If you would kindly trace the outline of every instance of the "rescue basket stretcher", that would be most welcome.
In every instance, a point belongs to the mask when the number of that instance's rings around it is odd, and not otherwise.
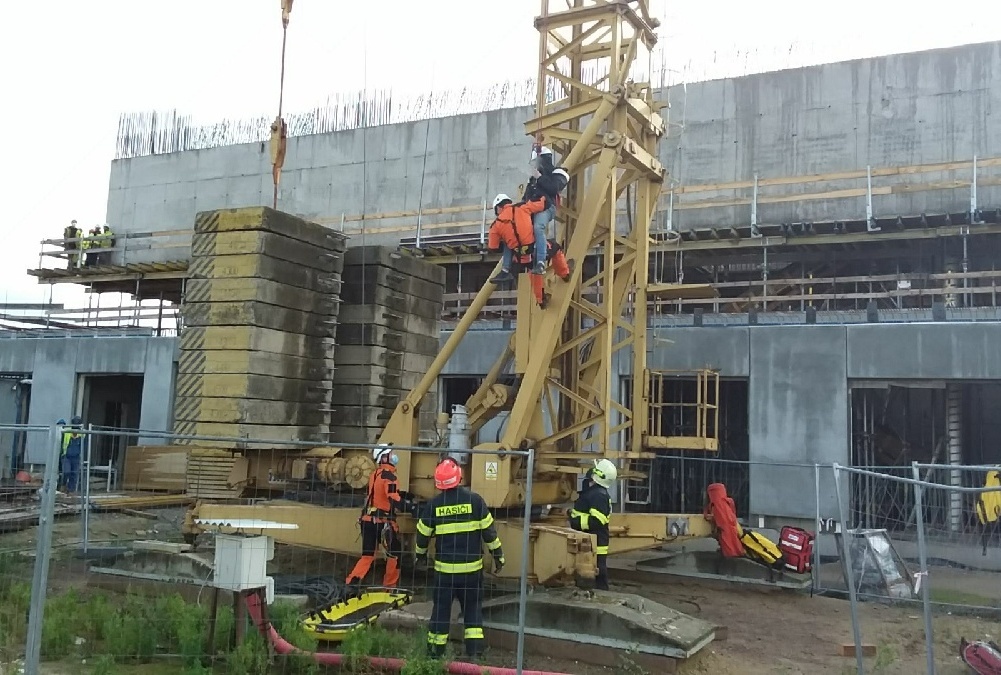
[[[317,610],[310,611],[300,621],[304,629],[319,640],[331,642],[340,642],[352,631],[362,626],[374,624],[380,615],[386,611],[401,608],[411,602],[412,598],[411,592],[403,589],[375,587],[368,590]]]

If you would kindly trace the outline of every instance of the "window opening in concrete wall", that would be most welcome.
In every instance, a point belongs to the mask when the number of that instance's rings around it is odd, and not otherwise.
[[[1001,444],[997,441],[1001,426],[995,411],[1001,403],[1001,382],[969,383],[946,381],[914,380],[910,381],[856,381],[851,384],[851,461],[854,466],[910,477],[912,462],[932,464],[992,464],[1001,462]],[[908,485],[854,475],[851,484],[852,526],[903,530],[913,527],[915,518],[913,492]],[[927,492],[925,520],[930,528],[973,528],[976,520],[973,500],[951,501],[947,490],[935,490]],[[948,485],[959,479],[967,487],[978,487],[975,482],[984,480],[982,474],[966,471],[956,476],[948,469],[924,470],[922,478]]]
[[[79,407],[84,426],[92,424],[96,427],[137,430],[139,426],[144,377],[140,375],[81,375],[82,397]],[[117,475],[121,475],[126,447],[138,444],[138,436],[93,436],[91,451],[91,463],[93,467],[114,466]]]
[[[746,516],[749,508],[749,447],[748,414],[749,384],[746,378],[720,378],[719,451],[715,453],[688,451],[661,451],[655,460],[644,460],[639,466],[648,473],[648,481],[629,481],[626,493],[626,510],[646,512],[689,512],[703,509],[707,485],[716,482],[724,483],[737,506],[739,515]],[[670,405],[661,409],[660,429],[667,436],[693,436],[696,428],[695,410],[693,406]],[[664,380],[663,402],[677,404],[696,401],[696,377],[678,377]],[[631,407],[631,377],[623,377],[621,388],[624,405]]]
[[[27,424],[31,385],[30,376],[25,374],[0,374],[0,424]],[[24,446],[26,438],[25,431],[0,430],[0,478],[11,478],[23,465]]]

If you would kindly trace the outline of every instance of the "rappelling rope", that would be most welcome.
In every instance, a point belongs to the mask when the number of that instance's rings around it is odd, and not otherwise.
[[[287,31],[293,0],[281,0],[282,14],[282,30],[283,28],[280,73],[280,84],[278,114],[275,120],[271,125],[270,150],[273,169],[273,208],[277,209],[277,205],[281,171],[283,167],[287,144],[287,125],[282,117],[283,109],[284,81],[285,71],[285,62],[287,39]]]

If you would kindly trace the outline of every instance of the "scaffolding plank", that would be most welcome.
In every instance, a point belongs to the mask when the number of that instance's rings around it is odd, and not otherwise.
[[[309,244],[274,233],[262,231],[240,231],[236,232],[217,232],[197,233],[191,238],[191,254],[193,259],[204,257],[224,257],[230,255],[253,254],[302,266],[323,272],[340,274],[343,268],[343,252],[326,251]]]
[[[297,310],[325,314],[334,314],[338,307],[338,296],[332,293],[315,291],[280,283],[269,279],[238,278],[208,279],[194,278],[188,281],[184,290],[184,303],[209,302],[239,302],[256,301]]]
[[[383,246],[353,246],[347,250],[345,258],[345,269],[352,266],[361,266],[370,267],[381,266],[443,286],[445,285],[445,270],[441,267],[410,256],[403,256],[394,248]]]
[[[330,379],[333,374],[333,359],[306,358],[285,354],[278,354],[260,351],[210,350],[181,350],[178,362],[178,374],[201,374],[205,373],[226,374],[252,374],[308,380],[321,379]]]
[[[292,332],[317,337],[333,337],[336,330],[336,320],[329,315],[301,311],[254,301],[244,302],[188,303],[183,306],[182,313],[185,324],[191,326],[252,326]]]
[[[325,250],[344,251],[348,237],[344,234],[319,224],[304,220],[295,216],[266,207],[259,206],[200,212],[196,215],[194,233],[262,230],[279,234],[302,241]]]

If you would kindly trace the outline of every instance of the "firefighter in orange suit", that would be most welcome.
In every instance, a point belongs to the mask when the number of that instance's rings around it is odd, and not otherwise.
[[[399,458],[389,445],[382,445],[372,451],[377,465],[369,480],[366,503],[359,521],[362,538],[362,556],[347,577],[346,584],[354,589],[358,589],[372,567],[380,541],[384,546],[388,557],[382,586],[395,587],[400,579],[399,561],[402,550],[396,519],[397,511],[403,507],[403,499],[398,490],[396,468]]]
[[[551,265],[558,278],[565,282],[569,282],[574,266],[574,261],[567,259],[561,246],[554,240],[547,240],[546,259],[547,266]],[[546,309],[550,295],[544,292],[544,276],[536,274],[530,275],[533,292],[540,307]],[[517,260],[523,265],[531,265],[533,256],[525,256]]]

